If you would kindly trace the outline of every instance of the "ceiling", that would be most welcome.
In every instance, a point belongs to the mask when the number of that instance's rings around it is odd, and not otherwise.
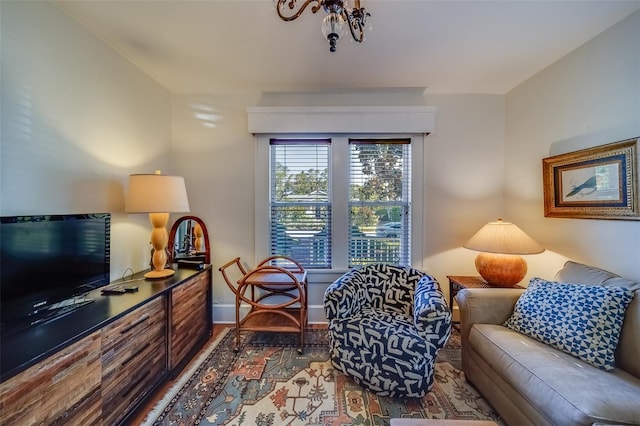
[[[426,93],[486,93],[503,94],[614,24],[640,9],[640,0],[494,0],[362,0],[362,5],[372,14],[374,27],[363,44],[352,43],[348,34],[338,41],[337,52],[331,53],[320,31],[324,11],[312,14],[309,7],[296,21],[284,22],[277,17],[272,0],[124,0],[63,1],[57,0],[56,4],[158,82],[174,93],[295,92],[397,88],[426,88]]]

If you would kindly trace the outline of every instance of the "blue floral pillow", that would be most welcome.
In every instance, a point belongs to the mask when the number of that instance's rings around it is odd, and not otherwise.
[[[513,313],[504,325],[512,329],[577,357],[590,364],[608,371],[613,369],[615,365],[614,356],[627,307],[633,297],[633,291],[624,288],[551,282],[538,278],[532,278],[527,289],[518,300]]]

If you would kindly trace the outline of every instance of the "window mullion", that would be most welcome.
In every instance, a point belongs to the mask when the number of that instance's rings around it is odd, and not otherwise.
[[[348,205],[349,189],[349,153],[348,138],[344,136],[337,136],[332,138],[332,145],[333,153],[331,161],[332,168],[331,170],[333,178],[332,183],[333,207],[332,226],[333,232],[332,237],[333,267],[340,270],[348,268],[349,228],[349,209]]]

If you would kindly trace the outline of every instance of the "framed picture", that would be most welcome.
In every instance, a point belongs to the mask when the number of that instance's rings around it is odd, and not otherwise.
[[[607,219],[640,220],[640,210],[638,204],[638,188],[639,184],[638,171],[638,137],[543,159],[543,176],[545,217]]]

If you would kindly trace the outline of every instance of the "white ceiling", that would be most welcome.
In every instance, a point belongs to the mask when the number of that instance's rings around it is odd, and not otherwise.
[[[488,93],[503,94],[595,36],[640,8],[640,0],[535,0],[531,1],[519,0],[362,0],[362,5],[372,14],[374,28],[363,44],[352,43],[348,34],[338,42],[337,52],[331,53],[319,30],[325,14],[322,10],[314,15],[308,8],[300,18],[291,22],[284,22],[277,17],[272,0],[126,0],[60,1],[54,2],[162,85],[174,93],[225,93],[241,91],[309,91],[380,88],[427,87],[426,93]]]

